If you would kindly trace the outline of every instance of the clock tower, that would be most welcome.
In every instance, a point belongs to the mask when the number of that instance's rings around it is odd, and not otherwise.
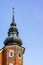
[[[21,39],[20,39],[18,30],[16,26],[16,24],[14,18],[14,7],[13,9],[12,22],[10,25],[10,27],[8,31],[8,37],[5,39],[4,44],[5,45],[2,51],[2,64],[0,64],[1,65],[23,65],[23,56],[25,49],[26,48],[22,47],[22,43],[23,44]]]

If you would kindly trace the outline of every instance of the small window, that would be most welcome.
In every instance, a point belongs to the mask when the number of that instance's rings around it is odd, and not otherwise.
[[[14,50],[10,50],[9,53],[9,57],[13,57],[14,55]]]
[[[19,54],[19,57],[21,57],[21,54]]]
[[[21,57],[22,53],[21,49],[18,49],[18,56]]]
[[[12,56],[13,54],[11,51],[10,55]]]
[[[13,65],[13,63],[9,63],[9,65]]]

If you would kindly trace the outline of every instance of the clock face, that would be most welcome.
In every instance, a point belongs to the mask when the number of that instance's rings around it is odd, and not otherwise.
[[[18,54],[22,54],[22,51],[19,47],[18,50]]]

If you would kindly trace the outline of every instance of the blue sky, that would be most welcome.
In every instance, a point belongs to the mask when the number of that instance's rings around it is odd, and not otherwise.
[[[27,65],[43,65],[43,0],[0,0],[0,49],[4,46],[3,43],[6,37],[7,37],[7,33],[10,26],[10,24],[12,21],[12,7],[16,8],[15,9],[15,14],[14,12],[15,16],[15,22],[16,22],[19,33],[19,35],[23,42],[23,46],[27,49],[25,49],[24,59],[24,63],[22,64]]]

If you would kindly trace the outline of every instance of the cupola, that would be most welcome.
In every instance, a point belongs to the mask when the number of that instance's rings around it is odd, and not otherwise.
[[[22,46],[22,42],[19,36],[19,33],[17,28],[16,25],[14,17],[14,9],[13,7],[12,16],[12,21],[10,25],[10,27],[8,31],[8,37],[5,39],[4,44],[5,45],[17,45]]]

